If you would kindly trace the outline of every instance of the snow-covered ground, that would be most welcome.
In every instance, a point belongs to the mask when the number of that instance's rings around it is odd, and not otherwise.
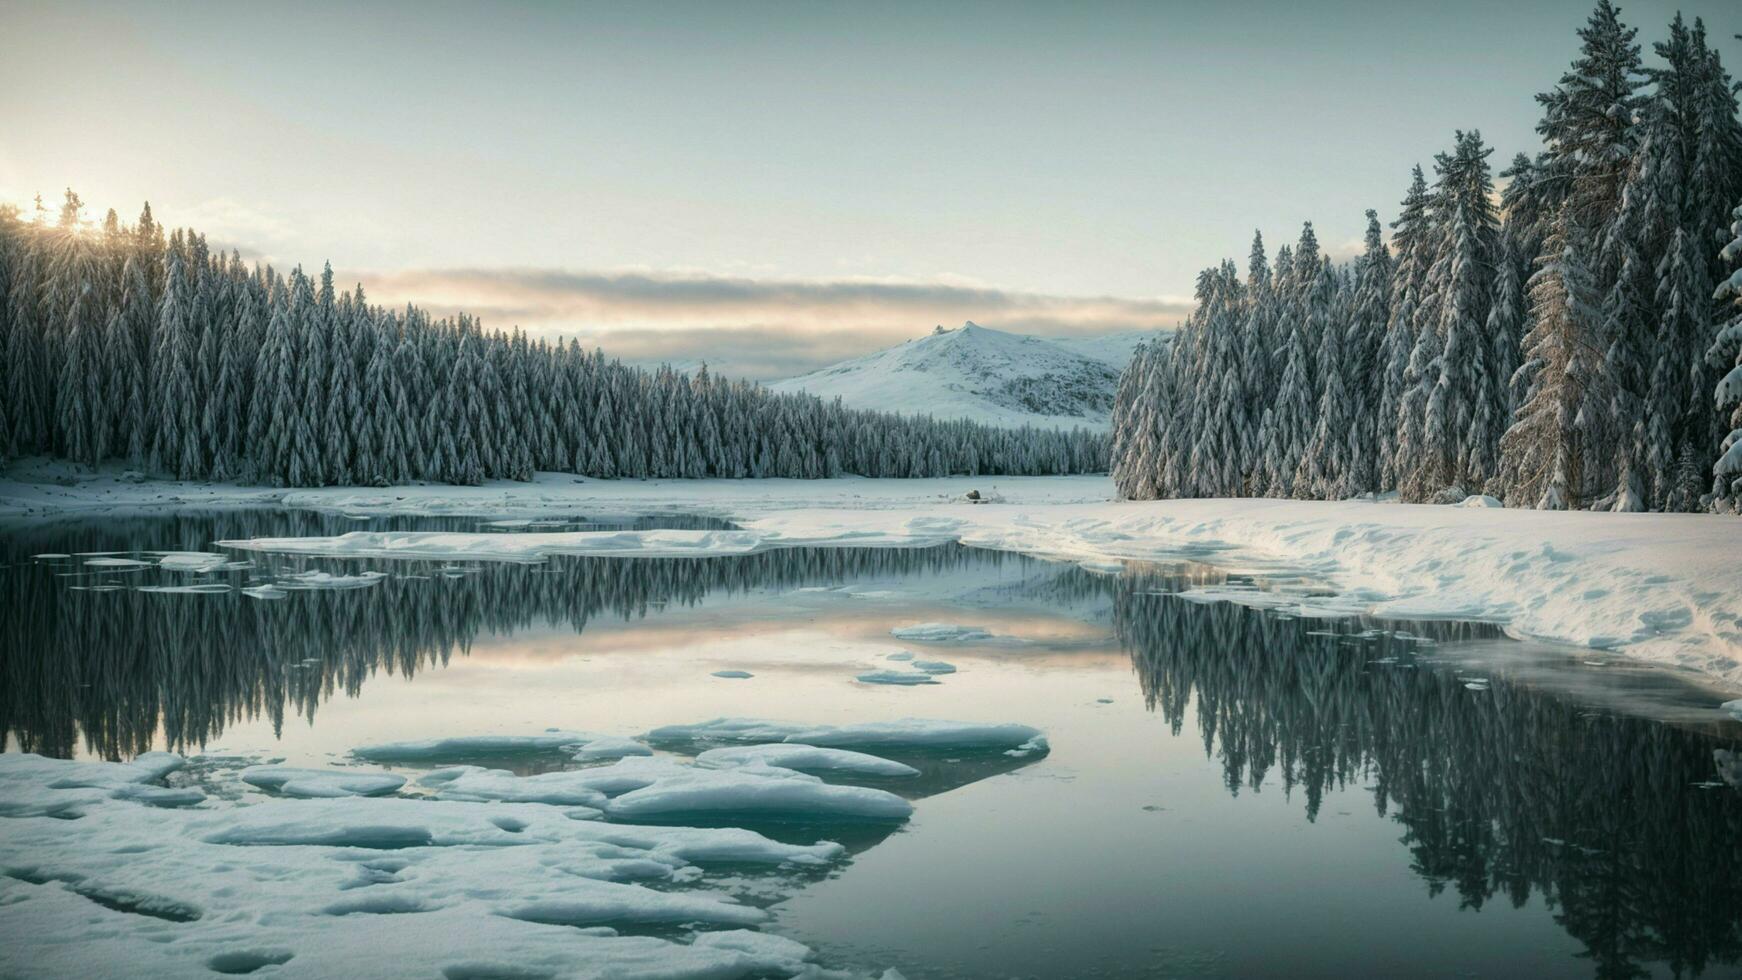
[[[1235,499],[1118,502],[1103,477],[789,481],[594,481],[547,473],[526,484],[277,490],[225,485],[120,481],[114,473],[64,486],[65,467],[27,463],[0,482],[0,516],[112,512],[134,508],[276,505],[347,513],[524,516],[543,514],[678,512],[730,517],[743,531],[687,531],[516,533],[359,533],[333,538],[231,543],[243,547],[301,552],[530,560],[546,554],[717,555],[805,545],[917,546],[948,541],[1088,562],[1193,558],[1242,569],[1305,573],[1325,580],[1343,595],[1336,607],[1398,617],[1482,619],[1503,624],[1515,634],[1617,650],[1645,660],[1695,669],[1742,687],[1742,520],[1708,515],[1558,513],[1371,503]],[[974,505],[963,498],[972,489],[995,502]]]

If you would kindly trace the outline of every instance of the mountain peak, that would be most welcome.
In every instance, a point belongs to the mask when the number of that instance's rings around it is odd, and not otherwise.
[[[809,374],[769,384],[774,391],[804,391],[828,399],[839,396],[847,406],[885,409],[946,419],[966,419],[999,426],[1106,428],[1118,376],[1134,342],[1124,343],[1125,359],[1117,356],[1118,343],[1053,340],[984,327],[970,320],[953,330],[938,325],[929,334],[893,347],[832,365]]]

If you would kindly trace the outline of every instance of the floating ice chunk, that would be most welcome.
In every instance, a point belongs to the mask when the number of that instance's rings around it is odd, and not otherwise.
[[[84,564],[89,567],[128,568],[135,568],[148,567],[151,563],[137,559],[118,557],[94,557],[86,559]]]
[[[531,526],[534,522],[530,519],[504,519],[484,522],[480,525],[486,527],[509,528],[521,528]]]
[[[189,787],[167,787],[148,784],[131,784],[118,787],[109,794],[115,799],[128,800],[151,806],[164,807],[183,807],[195,805],[205,801],[206,795],[201,790]]]
[[[834,785],[795,771],[759,765],[748,765],[725,770],[689,769],[612,799],[606,810],[613,819],[638,820],[704,815],[771,820],[795,820],[902,821],[912,814],[912,805],[894,793],[863,787]]]
[[[368,571],[353,575],[337,575],[317,569],[306,572],[283,576],[277,580],[277,584],[284,589],[303,590],[340,590],[372,587],[386,577],[386,573],[375,571]]]
[[[904,764],[872,755],[848,750],[791,743],[769,744],[715,748],[700,753],[696,758],[696,765],[706,768],[732,768],[749,765],[759,765],[782,768],[803,772],[818,772],[885,777],[911,776],[918,774],[918,770]]]
[[[614,736],[600,736],[578,747],[569,750],[575,758],[588,761],[616,759],[632,756],[650,756],[653,752],[648,746],[634,739]]]
[[[861,683],[882,685],[903,686],[933,685],[939,682],[928,673],[920,672],[888,671],[875,671],[858,675],[856,679]]]
[[[912,661],[916,655],[910,651],[901,651],[899,652],[887,655],[885,659],[892,661]]]
[[[34,559],[48,561],[70,559],[71,555],[63,553],[42,553],[31,556]]]
[[[271,585],[261,585],[259,586],[245,587],[240,590],[243,594],[251,598],[263,600],[284,599],[288,594],[284,589]]]
[[[678,745],[694,742],[745,742],[758,743],[783,741],[788,735],[814,727],[805,724],[746,718],[717,718],[709,721],[686,725],[669,725],[653,729],[643,737],[654,745]]]
[[[1720,710],[1726,711],[1739,720],[1742,720],[1742,699],[1739,699],[1726,702],[1720,705]]]
[[[1044,744],[1042,732],[1030,726],[1012,723],[995,724],[924,719],[905,719],[897,721],[864,723],[844,726],[822,726],[789,734],[784,741],[821,746],[866,749],[918,749],[995,750],[1021,749],[1038,739]]]
[[[231,585],[214,583],[199,584],[178,586],[139,586],[136,591],[151,593],[176,594],[216,594],[227,593],[232,590]]]
[[[406,783],[405,777],[379,770],[334,768],[330,769],[306,768],[267,765],[248,767],[241,772],[240,778],[251,785],[274,791],[285,796],[310,799],[358,796],[384,796],[395,792]]]
[[[952,674],[956,672],[956,667],[952,664],[942,661],[926,661],[916,660],[911,663],[913,667],[928,674],[938,675],[945,674]]]
[[[1023,724],[966,722],[931,719],[907,719],[842,726],[810,725],[746,718],[719,718],[700,723],[660,727],[643,737],[654,745],[718,742],[759,743],[785,742],[825,747],[870,750],[882,749],[997,750],[1021,749],[1038,739],[1042,747],[1045,739],[1038,729]]]
[[[731,679],[747,679],[755,676],[751,673],[746,671],[727,669],[712,672],[711,676],[718,678]]]
[[[228,556],[222,554],[199,552],[169,552],[162,554],[158,561],[159,566],[168,569],[195,572],[206,571],[224,565],[229,562]]]
[[[110,798],[139,800],[154,794],[141,788],[186,765],[183,757],[171,753],[148,752],[127,763],[83,762],[50,758],[28,753],[0,753],[0,817],[53,816],[77,816]]]
[[[555,771],[528,776],[518,776],[506,770],[496,770],[473,766],[456,766],[433,771],[420,778],[420,785],[433,788],[440,799],[449,800],[539,803],[556,806],[583,806],[598,809],[603,807],[606,798],[604,793],[590,785],[588,774],[594,770]]]
[[[599,737],[591,734],[551,729],[537,735],[490,735],[454,737],[384,743],[353,749],[352,756],[377,761],[402,761],[435,762],[493,756],[558,751],[590,743]]]
[[[993,634],[981,627],[936,623],[921,623],[892,629],[889,633],[896,638],[913,642],[936,643],[971,642],[991,639]]]
[[[730,951],[748,954],[760,963],[778,963],[782,972],[801,973],[813,955],[809,948],[793,940],[768,933],[740,929],[734,930],[704,932],[697,935],[692,946]]]

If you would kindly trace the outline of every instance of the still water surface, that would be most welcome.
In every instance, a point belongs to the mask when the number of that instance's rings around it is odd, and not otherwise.
[[[912,716],[1029,723],[1047,731],[1053,751],[1038,761],[1010,761],[910,793],[924,799],[901,831],[849,842],[857,854],[844,869],[771,892],[773,929],[813,946],[831,966],[898,966],[908,977],[1111,976],[1736,976],[1742,955],[1742,727],[1713,712],[1714,694],[1686,678],[1611,658],[1508,641],[1483,625],[1310,619],[1177,595],[1227,578],[1203,565],[1129,565],[1120,573],[954,546],[922,549],[802,549],[707,559],[560,558],[532,565],[235,556],[249,565],[195,573],[90,560],[209,549],[213,540],[393,529],[515,530],[460,518],[356,521],[337,515],[242,511],[0,527],[0,722],[7,751],[122,759],[153,748],[205,756],[180,778],[247,794],[227,773],[246,761],[334,762],[367,742],[556,727],[627,734],[725,715],[836,723]],[[238,589],[268,578],[310,569],[387,574],[369,587],[254,600]],[[903,650],[956,666],[935,685],[894,688],[855,681]],[[889,630],[918,622],[974,624],[992,639],[941,645],[897,641]],[[575,518],[562,527],[719,526],[705,519]],[[202,593],[142,591],[139,586],[231,585]]]

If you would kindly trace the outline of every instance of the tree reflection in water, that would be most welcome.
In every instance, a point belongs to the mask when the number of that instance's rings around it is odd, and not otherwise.
[[[1376,810],[1398,821],[1415,870],[1433,895],[1451,889],[1465,908],[1478,909],[1498,897],[1517,907],[1539,893],[1603,978],[1649,976],[1648,963],[1681,977],[1742,957],[1742,795],[1720,779],[1735,751],[1735,725],[1682,726],[1601,710],[1495,672],[1475,690],[1433,655],[1449,643],[1494,637],[1493,626],[1409,623],[1408,632],[1437,642],[1424,647],[1369,622],[1297,619],[1225,603],[1201,604],[1163,593],[1178,584],[1158,574],[1125,578],[1116,599],[1116,631],[1132,657],[1145,698],[1179,732],[1191,713],[1208,753],[1220,761],[1231,794],[1277,782],[1315,818],[1327,792],[1353,785],[1370,788]]]

